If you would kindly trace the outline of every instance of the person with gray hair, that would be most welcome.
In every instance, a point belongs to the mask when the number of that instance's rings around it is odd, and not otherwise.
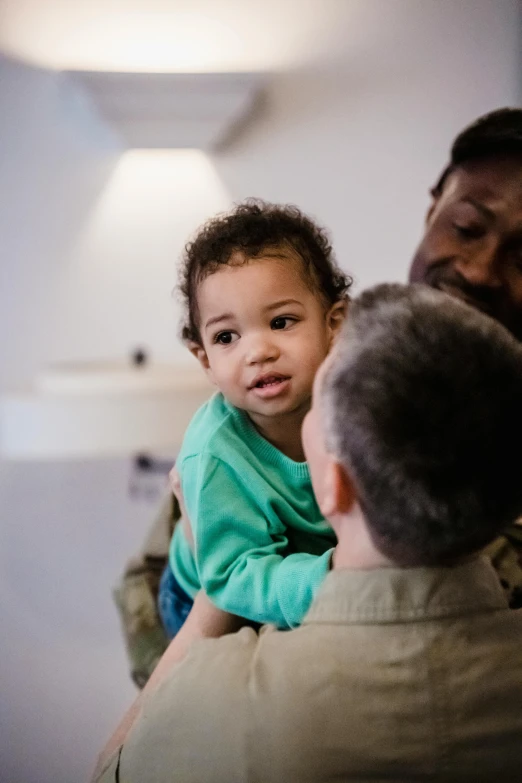
[[[319,783],[323,781],[410,781],[424,779],[490,781],[500,772],[507,781],[519,779],[522,728],[522,614],[511,610],[491,563],[479,553],[522,509],[522,483],[515,467],[522,437],[522,346],[493,319],[442,293],[419,286],[382,285],[362,294],[351,306],[340,339],[316,375],[312,407],[303,425],[303,441],[318,505],[338,536],[329,573],[301,627],[288,631],[242,629],[239,633],[194,643],[183,661],[163,672],[154,689],[145,690],[141,710],[121,746],[104,762],[96,781],[214,783],[259,780],[265,783]]]
[[[381,285],[361,295],[352,306],[344,338],[324,380],[323,403],[330,447],[357,484],[359,501],[376,546],[396,564],[406,566],[438,566],[486,547],[522,510],[519,456],[522,437],[520,410],[522,371],[522,346],[492,318],[483,319],[477,311],[448,296],[422,286]]]

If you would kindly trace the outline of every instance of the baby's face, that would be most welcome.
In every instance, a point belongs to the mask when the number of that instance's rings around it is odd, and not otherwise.
[[[333,332],[329,316],[319,296],[307,285],[300,259],[282,251],[276,255],[261,256],[245,263],[225,266],[202,281],[198,291],[201,336],[205,353],[203,361],[212,380],[231,403],[249,414],[253,421],[262,425],[264,418],[308,410],[315,373],[328,352]]]

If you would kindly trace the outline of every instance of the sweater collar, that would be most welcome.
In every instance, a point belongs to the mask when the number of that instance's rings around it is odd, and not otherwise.
[[[310,481],[309,467],[307,462],[296,462],[287,456],[268,441],[259,433],[250,419],[246,412],[234,407],[225,398],[225,404],[231,414],[235,420],[239,431],[242,435],[253,453],[262,461],[273,465],[285,475],[291,478],[306,480],[306,483]]]

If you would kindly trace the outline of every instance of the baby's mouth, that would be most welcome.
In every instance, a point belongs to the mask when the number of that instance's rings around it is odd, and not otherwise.
[[[288,378],[290,377],[277,374],[268,374],[263,376],[256,381],[254,383],[250,388],[256,388],[261,389],[269,387],[273,387],[278,385],[290,379]]]

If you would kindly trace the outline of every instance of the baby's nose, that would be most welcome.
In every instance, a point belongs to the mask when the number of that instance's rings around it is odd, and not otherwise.
[[[246,353],[246,360],[248,364],[256,364],[276,358],[278,357],[279,351],[276,342],[267,335],[257,335],[249,340]]]

